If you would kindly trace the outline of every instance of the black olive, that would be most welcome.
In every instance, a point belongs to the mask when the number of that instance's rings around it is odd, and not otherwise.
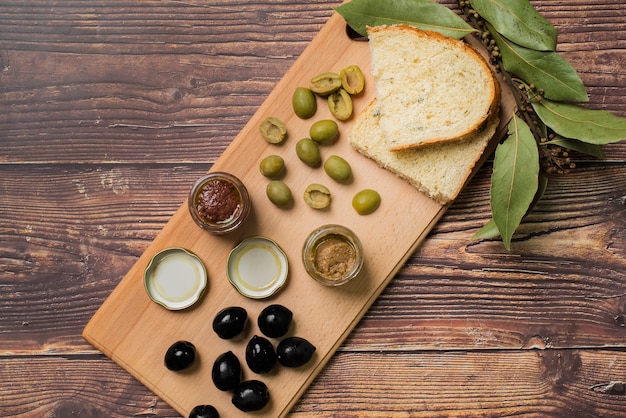
[[[258,320],[257,320],[259,328],[263,334],[271,338],[280,338],[288,332],[293,316],[292,312],[287,308],[281,305],[275,304],[266,307],[259,315]]]
[[[277,349],[277,359],[280,364],[287,367],[298,367],[307,363],[312,357],[316,349],[308,340],[300,337],[288,337],[279,342]]]
[[[216,387],[220,390],[224,391],[233,390],[240,383],[241,377],[241,366],[238,358],[229,350],[228,352],[221,354],[214,363],[212,369],[212,379]]]
[[[247,312],[244,308],[238,307],[229,307],[220,311],[213,320],[213,329],[221,339],[232,339],[243,331],[247,318]]]
[[[259,374],[271,372],[276,362],[276,354],[270,341],[263,337],[255,335],[247,344],[245,355],[247,364],[252,371]]]
[[[165,364],[168,369],[174,371],[180,371],[189,367],[194,362],[196,355],[195,345],[187,341],[177,341],[169,347],[165,355]]]
[[[263,382],[256,380],[250,380],[240,383],[233,393],[232,402],[236,407],[242,411],[247,412],[257,411],[263,408],[269,401],[270,397],[267,386]]]
[[[219,414],[216,408],[211,405],[199,405],[194,407],[190,413],[188,418],[219,418]]]

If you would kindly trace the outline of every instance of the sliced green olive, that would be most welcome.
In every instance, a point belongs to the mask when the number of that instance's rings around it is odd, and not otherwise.
[[[263,138],[268,142],[272,144],[278,144],[283,142],[287,137],[287,130],[285,124],[279,119],[275,117],[270,116],[265,119],[261,124],[259,128],[260,133]]]
[[[308,206],[315,209],[325,209],[330,205],[331,201],[331,194],[329,189],[325,186],[317,183],[313,183],[308,186],[305,190],[304,195],[304,199]]]
[[[353,106],[352,99],[349,93],[342,88],[328,96],[328,103],[329,109],[332,115],[338,120],[342,121],[346,120],[350,118],[353,112]]]
[[[364,189],[355,194],[352,201],[352,205],[359,215],[366,215],[371,213],[375,211],[379,206],[381,202],[381,198],[378,192],[374,190],[370,189]]]
[[[340,74],[342,87],[350,94],[355,95],[360,93],[364,88],[365,81],[364,76],[359,66],[355,65],[352,65],[343,69]]]
[[[292,98],[292,106],[295,113],[299,118],[303,119],[307,119],[313,116],[316,112],[317,108],[317,104],[315,96],[313,92],[309,88],[301,87],[297,87],[294,92]]]
[[[310,88],[313,92],[319,95],[325,96],[332,93],[336,91],[340,88],[342,84],[342,80],[340,75],[336,73],[332,72],[326,72],[316,76],[311,79]]]

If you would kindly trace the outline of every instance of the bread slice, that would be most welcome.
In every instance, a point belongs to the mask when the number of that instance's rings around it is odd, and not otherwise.
[[[443,205],[455,199],[470,176],[475,165],[480,158],[490,140],[494,134],[499,123],[499,115],[496,111],[486,122],[484,129],[476,132],[465,141],[449,142],[416,149],[411,149],[396,151],[389,150],[386,136],[380,125],[382,118],[375,98],[358,117],[349,135],[349,140],[352,147],[367,157],[375,161],[382,167],[389,170],[410,183],[426,195]]]
[[[395,151],[443,142],[467,139],[481,127],[497,106],[499,86],[490,68],[479,53],[461,40],[447,37],[436,32],[426,31],[405,25],[369,27],[368,32],[372,69],[381,115],[380,126],[387,135],[388,147]]]

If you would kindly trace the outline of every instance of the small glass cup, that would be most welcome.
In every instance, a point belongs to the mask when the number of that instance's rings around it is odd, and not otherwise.
[[[191,216],[198,226],[209,232],[218,235],[222,235],[233,231],[243,224],[250,211],[251,201],[247,189],[241,181],[233,175],[225,172],[214,172],[206,175],[197,180],[191,189],[188,200],[188,208]]]
[[[310,276],[322,284],[330,286],[338,286],[347,283],[357,277],[363,266],[363,249],[360,241],[353,231],[341,225],[330,224],[322,226],[311,233],[305,242],[302,253],[303,262],[305,269]]]

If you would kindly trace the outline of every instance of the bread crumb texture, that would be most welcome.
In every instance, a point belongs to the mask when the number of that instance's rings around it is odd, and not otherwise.
[[[370,27],[368,34],[373,75],[379,104],[381,129],[386,133],[386,142],[391,150],[398,150],[445,142],[466,140],[478,130],[492,113],[497,97],[497,82],[485,60],[471,47],[462,41],[435,33],[404,25]]]
[[[478,131],[466,140],[439,144],[421,148],[396,151],[390,150],[387,141],[387,136],[381,127],[382,116],[378,107],[380,103],[374,99],[358,117],[349,135],[349,140],[352,147],[367,157],[375,161],[383,168],[389,170],[410,183],[423,193],[443,205],[455,199],[470,176],[475,165],[480,158],[490,140],[494,134],[500,119],[495,115],[490,118],[483,129]]]

